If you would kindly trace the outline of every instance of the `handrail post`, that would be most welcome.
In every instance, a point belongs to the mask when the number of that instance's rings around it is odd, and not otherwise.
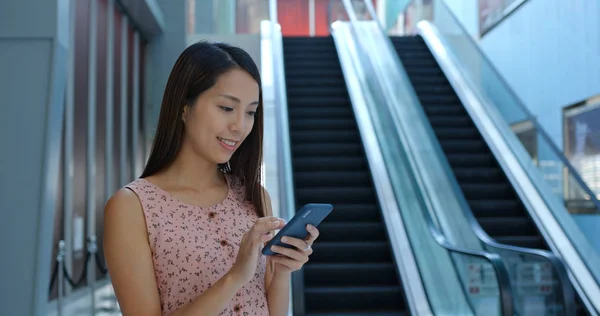
[[[90,296],[91,302],[90,306],[91,312],[90,310],[90,315],[95,315],[95,304],[96,306],[95,297],[95,287],[96,281],[95,272],[96,266],[95,262],[95,258],[97,251],[97,239],[95,235],[88,236],[88,251],[89,259],[87,263],[88,265],[88,271],[91,276],[88,280],[88,285],[90,289]]]
[[[60,239],[58,246],[58,251],[56,259],[57,261],[58,276],[57,281],[58,282],[57,287],[58,292],[57,305],[57,316],[62,316],[63,299],[64,283],[64,268],[65,246],[65,241]]]

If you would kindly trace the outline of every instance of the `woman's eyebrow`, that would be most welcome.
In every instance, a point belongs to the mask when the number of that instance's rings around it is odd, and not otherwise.
[[[219,96],[224,97],[233,101],[237,103],[241,103],[241,100],[238,98],[234,96],[226,94],[219,94]],[[257,101],[253,101],[255,102],[252,102],[248,105],[257,105],[260,103]]]

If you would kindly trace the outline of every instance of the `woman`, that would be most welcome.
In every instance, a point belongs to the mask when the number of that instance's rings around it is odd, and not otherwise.
[[[273,236],[272,231],[283,227],[283,220],[271,216],[270,198],[260,184],[263,130],[261,81],[258,69],[248,54],[241,49],[229,45],[200,42],[187,48],[177,60],[167,83],[152,151],[142,176],[119,191],[107,202],[105,209],[104,251],[113,284],[123,315],[273,315],[287,315],[290,274],[301,268],[312,252],[311,245],[318,236],[318,230],[310,225],[308,240],[289,238],[286,242],[295,248],[274,247],[277,256],[264,257],[259,251]]]

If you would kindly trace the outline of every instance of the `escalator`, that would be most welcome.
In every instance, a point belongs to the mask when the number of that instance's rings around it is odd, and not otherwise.
[[[408,315],[404,294],[392,255],[366,158],[339,62],[334,42],[331,37],[290,37],[283,39],[284,60],[287,92],[295,197],[297,209],[307,203],[330,203],[334,205],[334,211],[319,227],[321,234],[314,246],[314,253],[303,269],[304,306],[295,308],[303,308],[306,315],[337,315],[360,316]]]
[[[392,42],[413,86],[457,181],[476,219],[489,236],[499,243],[523,247],[550,250],[511,184],[488,146],[423,40],[420,36],[415,37],[391,37]],[[578,315],[585,315],[579,298],[577,296]]]

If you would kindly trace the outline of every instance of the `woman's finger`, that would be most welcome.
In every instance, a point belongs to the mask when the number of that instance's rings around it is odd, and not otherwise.
[[[272,246],[271,249],[274,252],[288,257],[295,260],[300,261],[303,263],[307,261],[307,256],[300,251],[294,249],[290,249],[285,247],[277,246]]]
[[[319,237],[320,233],[318,229],[312,225],[310,224],[308,224],[306,228],[310,235],[309,239],[314,241],[315,240]]]
[[[290,245],[295,247],[299,250],[303,250],[305,249],[310,245],[304,240],[288,236],[285,236],[281,238],[281,240],[282,242]]]
[[[292,270],[298,270],[303,267],[303,263],[286,257],[280,256],[273,256],[269,259],[274,262],[283,265]]]

